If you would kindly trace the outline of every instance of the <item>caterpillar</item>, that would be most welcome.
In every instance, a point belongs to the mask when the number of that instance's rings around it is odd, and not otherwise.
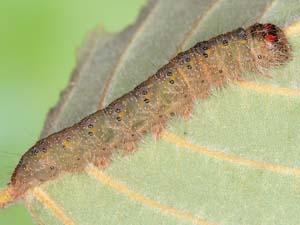
[[[0,203],[0,208],[4,207],[13,202],[22,198],[27,190],[55,178],[64,173],[81,171],[90,163],[101,168],[107,167],[111,162],[111,156],[115,151],[120,150],[127,154],[135,150],[137,144],[146,133],[151,133],[158,139],[167,121],[176,114],[187,119],[192,112],[193,104],[196,99],[204,99],[209,97],[215,89],[224,87],[230,82],[242,79],[246,71],[254,72],[265,76],[269,68],[275,67],[285,64],[290,58],[291,48],[282,30],[275,25],[269,23],[265,24],[256,23],[246,29],[240,28],[213,38],[207,41],[199,42],[191,48],[178,54],[154,74],[131,91],[114,101],[106,107],[88,116],[73,126],[51,135],[39,141],[23,155],[13,173],[7,188],[1,192],[7,196]]]

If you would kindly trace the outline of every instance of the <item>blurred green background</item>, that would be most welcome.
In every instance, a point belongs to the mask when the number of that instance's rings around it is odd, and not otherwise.
[[[81,44],[87,32],[98,25],[102,25],[107,31],[116,32],[133,23],[138,14],[140,8],[145,4],[146,0],[70,0],[12,0],[8,1],[1,1],[0,8],[0,110],[0,187],[4,186],[9,180],[10,175],[22,154],[37,141],[49,108],[55,105],[58,100],[59,94],[67,84],[72,70],[75,66],[76,50]],[[23,204],[18,204],[0,211],[0,225],[25,225],[34,224]]]

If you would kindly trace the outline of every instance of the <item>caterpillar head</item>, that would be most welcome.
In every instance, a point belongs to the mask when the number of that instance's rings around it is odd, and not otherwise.
[[[255,60],[258,65],[263,68],[267,68],[269,67],[281,65],[286,63],[290,58],[290,54],[291,48],[286,37],[284,33],[280,28],[275,25],[269,23],[263,24],[256,23],[248,28],[247,31],[248,35],[252,38],[251,50],[253,54],[256,58]]]

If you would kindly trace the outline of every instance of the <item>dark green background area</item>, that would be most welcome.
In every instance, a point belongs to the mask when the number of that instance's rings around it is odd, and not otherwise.
[[[4,186],[9,180],[10,175],[20,157],[38,138],[48,111],[57,101],[61,90],[67,85],[71,72],[75,65],[76,50],[81,44],[87,32],[98,25],[102,25],[107,31],[116,32],[133,23],[141,6],[145,4],[145,0],[132,0],[128,1],[116,0],[50,0],[12,0],[10,1],[1,1],[0,6],[0,134],[0,187]],[[0,225],[34,224],[22,203],[0,211]]]

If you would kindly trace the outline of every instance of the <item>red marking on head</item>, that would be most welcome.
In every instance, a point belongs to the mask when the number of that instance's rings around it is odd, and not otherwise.
[[[265,26],[264,27],[265,33],[264,37],[267,42],[274,42],[278,41],[277,30],[275,25],[268,23],[263,25]]]
[[[268,31],[273,29],[276,27],[272,24],[269,23],[265,24],[264,25],[264,29],[266,29]]]
[[[277,35],[275,35],[268,33],[265,38],[266,41],[270,42],[274,42],[278,40],[278,39]]]

